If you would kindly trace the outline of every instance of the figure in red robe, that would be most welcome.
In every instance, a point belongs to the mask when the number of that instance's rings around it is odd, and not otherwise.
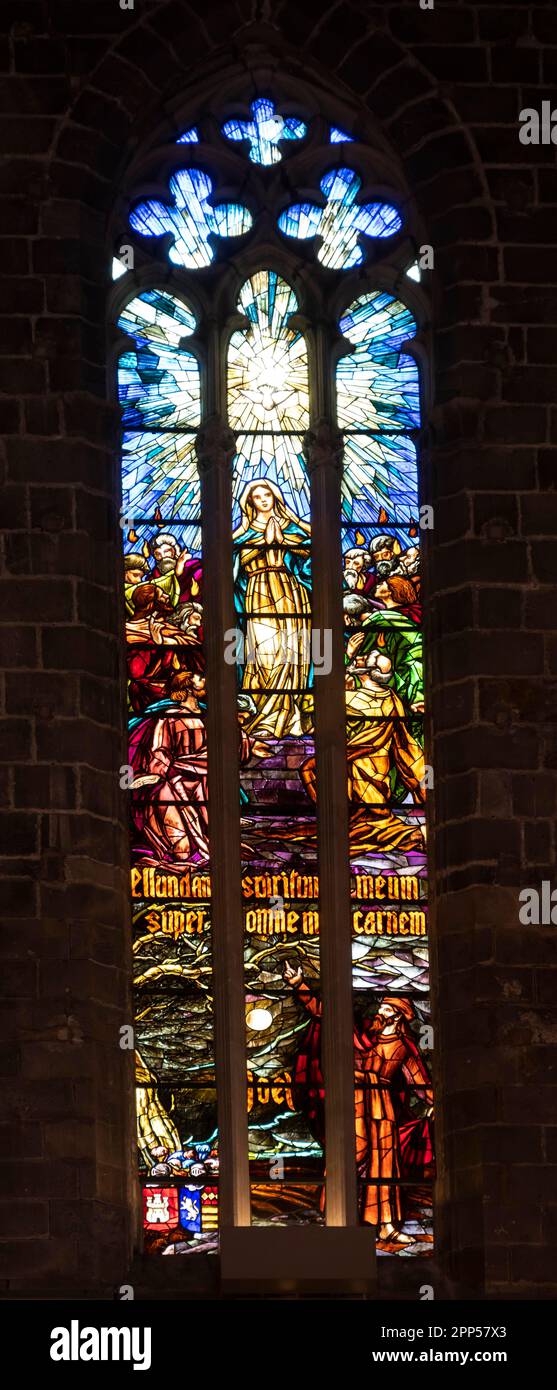
[[[413,1237],[401,1231],[403,1219],[400,1183],[404,1181],[422,1182],[434,1176],[431,1116],[433,1101],[430,1078],[409,1026],[416,1013],[410,1000],[401,996],[384,996],[374,1019],[354,1028],[356,1158],[360,1183],[360,1218],[364,1223],[377,1226],[379,1241],[395,1247],[412,1243]],[[295,1065],[294,1078],[295,1097],[319,1143],[324,1141],[324,1085],[321,1067],[321,1004],[311,992],[300,970],[294,970],[286,963],[285,978],[312,1019]],[[419,1118],[412,1116],[409,1106],[408,1088],[427,1105],[427,1113]]]
[[[203,669],[201,610],[200,605],[189,602],[174,610],[166,594],[153,584],[144,583],[136,587],[131,600],[133,615],[126,625],[129,705],[135,715],[142,714],[151,704],[169,695],[171,677],[179,669],[188,669],[201,673]]]
[[[207,863],[209,858],[208,821],[208,772],[206,726],[200,703],[205,695],[204,675],[189,671],[177,671],[170,679],[170,698],[157,702],[146,711],[145,716],[130,723],[129,762],[133,770],[132,793],[132,816],[141,847],[160,864],[173,867]],[[240,762],[268,755],[268,747],[263,741],[248,737],[239,725]]]
[[[134,772],[133,818],[141,839],[155,855],[158,862],[176,866],[207,862],[209,855],[208,833],[207,756],[206,731],[198,700],[205,694],[204,677],[195,673],[178,671],[170,681],[170,700],[160,702],[160,706],[131,726],[129,760]]]

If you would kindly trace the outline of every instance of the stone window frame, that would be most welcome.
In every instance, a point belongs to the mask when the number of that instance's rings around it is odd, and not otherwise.
[[[219,553],[221,563],[204,571],[204,585],[212,900],[221,928],[212,935],[217,1100],[221,1162],[219,1185],[220,1224],[250,1225],[250,1194],[245,1083],[246,1061],[238,769],[229,749],[236,747],[236,670],[223,661],[224,632],[235,625],[232,582],[232,463],[235,439],[226,421],[226,359],[228,340],[240,321],[236,303],[241,286],[257,269],[273,269],[291,285],[299,302],[293,325],[304,333],[308,347],[310,422],[304,448],[311,484],[313,622],[333,630],[332,673],[315,684],[315,735],[318,785],[318,858],[320,877],[320,948],[326,1088],[326,1223],[333,1226],[354,1225],[357,1219],[353,1097],[351,941],[343,660],[340,521],[341,510],[342,432],[336,427],[335,368],[347,349],[337,325],[347,307],[367,291],[384,290],[402,300],[416,319],[417,335],[400,349],[416,359],[420,381],[421,429],[415,433],[420,488],[427,470],[428,426],[432,396],[431,309],[427,284],[409,279],[406,272],[427,238],[400,164],[368,113],[351,100],[332,95],[275,63],[246,69],[220,67],[184,97],[168,103],[166,115],[129,164],[109,221],[108,244],[114,254],[124,245],[134,246],[134,268],[115,281],[108,295],[108,379],[111,402],[117,407],[117,363],[133,341],[115,327],[123,307],[145,289],[163,289],[185,303],[196,315],[197,328],[186,344],[199,363],[202,412],[197,444],[201,491],[203,553]],[[359,201],[394,201],[406,217],[402,233],[376,243],[366,239],[367,259],[356,269],[332,271],[320,266],[311,243],[292,241],[278,231],[278,214],[291,203],[306,198],[319,201],[319,181],[325,171],[348,164],[362,176]],[[186,270],[167,260],[168,236],[151,243],[133,232],[127,219],[132,205],[148,197],[168,199],[168,179],[178,168],[203,167],[213,179],[213,197],[244,202],[255,218],[251,231],[231,243],[215,238],[215,259],[204,269]],[[284,114],[296,114],[310,126],[301,149],[287,145],[280,162],[267,168],[250,162],[246,145],[229,142],[217,129],[228,117],[246,112],[258,95],[270,95]],[[352,132],[350,143],[328,143],[330,125]],[[179,133],[195,125],[200,130],[201,142],[176,144]],[[426,593],[428,560],[427,532],[423,539]],[[428,747],[428,704],[426,696],[426,743]]]

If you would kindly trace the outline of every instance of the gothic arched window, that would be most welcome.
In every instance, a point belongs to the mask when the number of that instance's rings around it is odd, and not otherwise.
[[[420,427],[419,331],[425,322],[413,208],[398,172],[374,135],[362,132],[349,107],[327,111],[310,91],[262,81],[257,97],[239,82],[226,99],[183,108],[131,171],[114,227],[114,301],[122,430],[122,516],[127,672],[138,1137],[147,1247],[156,1251],[214,1248],[219,1220],[236,1225],[353,1221],[377,1225],[380,1250],[421,1254],[431,1249],[431,1093],[426,896],[424,720],[417,445]]]

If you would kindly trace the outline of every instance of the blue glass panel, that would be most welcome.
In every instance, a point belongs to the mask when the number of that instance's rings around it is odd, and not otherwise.
[[[388,520],[396,530],[397,521],[404,527],[417,518],[418,506],[416,450],[414,443],[406,436],[353,434],[345,437],[343,493],[343,521],[369,523]]]
[[[212,206],[213,183],[207,174],[197,169],[181,170],[171,177],[169,184],[172,201],[168,204],[156,199],[150,199],[136,205],[131,211],[129,220],[133,230],[146,237],[159,237],[170,233],[173,239],[168,254],[171,263],[193,269],[209,265],[214,258],[211,235],[234,237],[240,236],[250,229],[253,219],[246,207],[236,203],[221,203],[216,207]]]
[[[337,370],[337,400],[339,425],[345,429],[387,430],[416,429],[419,424],[419,381],[417,365],[413,357],[400,352],[400,346],[415,335],[415,323],[407,308],[386,293],[374,291],[358,300],[343,316],[340,325],[343,334],[354,346],[354,352],[340,361]]]
[[[133,432],[124,434],[122,447],[123,511],[135,518],[153,517],[158,509],[164,522],[178,518],[189,518],[198,514],[200,497],[199,477],[195,447],[195,435],[151,432]]]
[[[272,99],[259,98],[251,104],[251,119],[245,120],[239,118],[226,121],[222,128],[224,136],[233,141],[249,141],[249,157],[252,162],[267,166],[277,163],[282,159],[282,152],[279,146],[282,141],[292,141],[299,140],[305,136],[307,129],[305,123],[293,117],[284,117],[279,114]]]
[[[341,331],[355,349],[339,362],[337,369],[337,405],[339,425],[345,432],[343,495],[343,517],[345,521],[386,524],[408,526],[418,515],[416,447],[408,432],[416,430],[420,422],[419,379],[418,368],[414,358],[400,349],[416,334],[415,320],[406,306],[385,291],[372,291],[351,304],[340,320]]]
[[[375,291],[357,300],[347,308],[340,320],[339,326],[343,334],[358,347],[364,343],[375,361],[388,363],[396,369],[400,347],[415,335],[416,327],[415,321],[409,309],[385,291]]]
[[[319,236],[322,241],[317,253],[320,263],[332,269],[347,269],[362,263],[366,256],[361,241],[361,234],[371,238],[382,238],[394,235],[402,226],[402,217],[395,207],[387,203],[358,203],[357,198],[362,182],[356,171],[349,168],[341,168],[329,172],[321,179],[320,186],[325,202],[324,206],[311,203],[295,204],[279,215],[279,227],[288,236],[299,239]]]
[[[176,427],[195,428],[200,420],[199,368],[195,357],[179,345],[195,330],[195,319],[187,307],[173,297],[161,291],[147,290],[127,305],[120,315],[118,326],[135,341],[135,349],[122,355],[119,362],[118,384],[123,426],[128,429]]]
[[[177,139],[176,143],[180,144],[184,143],[195,143],[199,142],[199,133],[196,127],[191,127],[185,131]]]

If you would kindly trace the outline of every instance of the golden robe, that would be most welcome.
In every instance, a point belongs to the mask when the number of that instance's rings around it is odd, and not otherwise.
[[[396,693],[389,688],[378,690],[363,687],[346,691],[348,782],[350,801],[356,808],[351,818],[350,841],[352,850],[372,851],[378,848],[385,852],[425,849],[420,826],[405,824],[391,809],[390,769],[394,765],[416,803],[423,803],[425,796],[423,781],[425,770],[423,753],[408,728],[403,705]]]
[[[302,732],[300,701],[307,686],[311,661],[311,609],[308,589],[285,563],[286,554],[298,551],[301,562],[306,558],[309,548],[308,538],[290,529],[285,530],[283,543],[267,546],[264,539],[252,535],[240,550],[240,565],[247,578],[244,608],[246,619],[246,660],[241,689],[250,693],[258,710],[244,726],[248,733],[256,732],[258,737],[268,735],[279,738],[287,735],[300,736]]]
[[[423,781],[425,770],[423,752],[409,731],[402,702],[393,690],[387,688],[378,690],[362,687],[354,691],[346,690],[348,791],[351,806],[350,827],[350,846],[352,852],[372,853],[379,849],[384,852],[403,851],[424,851],[425,845],[420,826],[407,824],[391,810],[390,769],[395,765],[404,784],[411,792],[416,803],[423,803],[425,796]],[[309,758],[299,770],[311,800],[316,801],[315,758]]]

